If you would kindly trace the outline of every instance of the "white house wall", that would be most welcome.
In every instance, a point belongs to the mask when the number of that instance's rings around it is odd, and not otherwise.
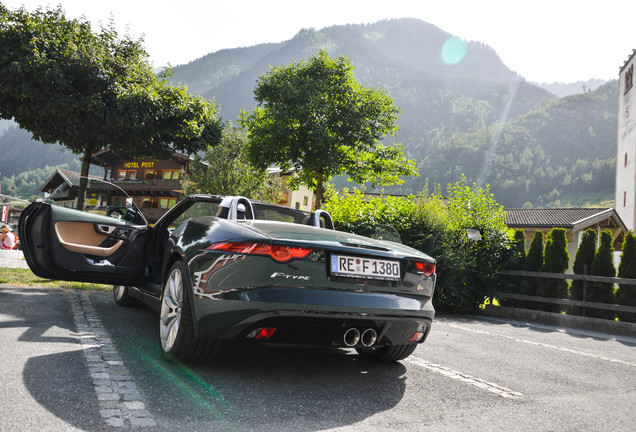
[[[633,73],[636,57],[633,53],[629,60],[621,70],[619,81],[618,124],[616,175],[615,206],[617,212],[629,230],[633,230],[636,222],[636,118],[636,91],[634,84],[626,92],[626,76],[629,71]]]

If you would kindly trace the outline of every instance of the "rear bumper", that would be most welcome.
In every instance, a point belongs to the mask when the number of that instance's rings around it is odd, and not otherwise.
[[[244,339],[255,329],[269,327],[278,329],[268,342],[275,343],[344,346],[343,335],[349,328],[355,328],[362,332],[367,329],[373,329],[378,335],[376,346],[408,343],[416,332],[423,334],[417,341],[422,343],[428,334],[434,315],[434,311],[430,298],[387,293],[322,289],[288,288],[274,286],[223,292],[212,298],[194,295],[196,329],[198,336],[229,340]]]

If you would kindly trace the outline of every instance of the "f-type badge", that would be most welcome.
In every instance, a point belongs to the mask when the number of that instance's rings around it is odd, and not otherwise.
[[[269,277],[272,278],[282,278],[294,280],[303,280],[308,281],[310,278],[310,276],[297,275],[293,275],[279,272],[275,272]]]

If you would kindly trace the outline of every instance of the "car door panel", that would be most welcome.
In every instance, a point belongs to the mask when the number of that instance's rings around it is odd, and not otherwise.
[[[123,244],[123,240],[119,239],[113,244],[107,244],[110,238],[107,234],[97,231],[94,223],[62,221],[55,223],[55,232],[60,243],[67,250],[84,254],[105,257],[113,255]],[[104,225],[99,225],[101,229]]]
[[[81,281],[108,284],[136,284],[143,271],[143,261],[148,232],[147,226],[134,224],[102,215],[87,213],[72,209],[41,203],[34,203],[24,210],[21,217],[19,227],[25,258],[33,272],[39,276],[52,279]]]

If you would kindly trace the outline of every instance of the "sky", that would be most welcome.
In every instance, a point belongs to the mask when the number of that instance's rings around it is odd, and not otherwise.
[[[0,0],[6,6],[13,9],[24,5],[28,10],[61,4],[68,17],[78,18],[83,16],[99,27],[100,23],[107,25],[112,17],[118,32],[137,38],[142,37],[154,67],[185,64],[209,53],[224,49],[251,46],[261,43],[288,41],[302,29],[311,27],[317,30],[335,25],[373,23],[384,19],[415,18],[428,22],[461,39],[483,42],[493,48],[508,67],[529,81],[540,83],[564,82],[569,83],[591,79],[617,80],[620,68],[636,48],[636,0],[322,0],[318,1],[294,0],[105,0]]]

